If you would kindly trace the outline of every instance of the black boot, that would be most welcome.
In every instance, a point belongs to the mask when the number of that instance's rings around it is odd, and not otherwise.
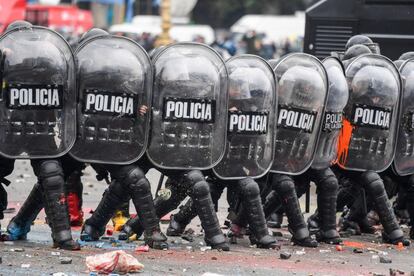
[[[145,176],[142,170],[135,166],[127,166],[123,168],[125,177],[123,181],[126,184],[130,191],[135,208],[145,230],[144,233],[144,239],[146,244],[155,249],[164,249],[168,248],[167,238],[161,231],[158,217],[157,217],[151,192],[151,187],[149,182]]]
[[[383,236],[383,240],[388,243],[395,244],[402,242],[405,246],[410,244],[409,240],[405,239],[403,232],[399,226],[391,205],[385,190],[383,182],[380,177],[376,172],[368,171],[361,174],[361,181],[372,199],[379,217],[384,229]]]
[[[122,186],[120,182],[115,179],[113,179],[111,183],[104,193],[102,198],[94,212],[90,218],[86,220],[83,226],[81,233],[80,239],[84,241],[95,241],[99,239],[105,232],[106,226],[107,224],[113,216],[116,210],[125,202],[129,200],[129,196],[125,189]]]
[[[37,182],[33,187],[28,197],[24,202],[16,216],[10,221],[7,227],[8,237],[9,240],[25,240],[27,237],[27,233],[29,233],[32,224],[44,206],[43,204],[42,191],[40,186]]]
[[[260,195],[260,190],[258,185],[253,179],[249,178],[244,179],[239,181],[240,188],[242,200],[244,207],[244,211],[246,214],[251,234],[250,233],[250,238],[253,244],[255,244],[259,248],[273,248],[271,249],[279,248],[275,238],[269,235],[267,226],[262,205]]]
[[[66,202],[66,198],[64,190],[64,177],[62,168],[60,162],[56,160],[37,160],[32,162],[35,173],[38,176],[38,180],[43,192],[43,201],[45,204],[45,210],[52,232],[52,236],[55,248],[60,248],[66,250],[80,250],[80,245],[72,239],[70,224],[69,219],[68,207]]]
[[[331,244],[340,244],[342,241],[338,232],[336,228],[336,204],[338,188],[338,183],[336,177],[329,168],[324,170],[313,170],[311,171],[314,176],[315,180],[317,184],[317,200],[319,215],[321,221],[321,225],[320,229],[316,235],[319,242],[323,242]]]
[[[284,209],[282,207],[281,210],[276,212],[273,212],[267,220],[267,223],[268,227],[280,229],[282,226],[284,213]]]
[[[292,234],[292,242],[297,245],[308,247],[317,247],[318,243],[310,237],[310,234],[301,211],[299,203],[295,189],[295,185],[293,181],[289,176],[278,174],[274,174],[272,178],[272,184],[273,188],[277,194],[279,194],[281,198],[285,205],[285,209],[289,224],[289,230]]]
[[[220,228],[220,225],[215,211],[213,202],[210,193],[210,189],[208,184],[205,180],[204,177],[200,171],[194,170],[187,173],[186,176],[188,182],[193,183],[193,187],[190,195],[193,201],[203,229],[205,234],[205,238],[206,244],[216,249],[220,249],[224,251],[228,251],[230,249],[225,237]]]
[[[308,228],[311,234],[315,234],[319,232],[320,230],[321,221],[320,216],[317,208],[314,213],[310,216],[309,216],[307,220]]]
[[[169,226],[167,230],[167,235],[170,236],[180,236],[183,234],[186,227],[191,221],[191,220],[197,216],[197,212],[193,204],[193,202],[191,198],[190,198],[180,209],[178,213],[172,216],[170,222]]]

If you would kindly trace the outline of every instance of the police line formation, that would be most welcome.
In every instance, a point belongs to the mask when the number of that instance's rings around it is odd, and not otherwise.
[[[11,220],[3,237],[10,240],[25,239],[36,216],[44,207],[51,230],[54,246],[69,250],[78,250],[81,246],[71,238],[70,214],[78,212],[78,223],[82,223],[82,215],[79,209],[82,195],[80,177],[86,163],[96,170],[98,180],[107,179],[108,187],[91,217],[82,224],[81,240],[97,240],[104,234],[106,226],[116,212],[132,200],[138,215],[124,225],[119,237],[124,240],[134,234],[141,235],[150,247],[160,249],[168,248],[167,237],[160,231],[159,218],[177,208],[186,197],[190,198],[171,219],[167,236],[180,236],[194,217],[200,217],[206,243],[216,249],[229,250],[229,244],[220,227],[216,213],[217,203],[224,189],[228,189],[231,225],[228,236],[235,240],[248,233],[251,243],[261,248],[277,248],[277,240],[268,233],[268,225],[279,226],[284,213],[287,217],[293,244],[315,248],[319,242],[334,244],[341,243],[336,220],[336,212],[346,210],[341,219],[341,228],[356,234],[375,231],[367,217],[367,212],[375,210],[383,227],[383,242],[408,245],[389,199],[399,190],[399,203],[414,222],[414,66],[413,53],[405,53],[394,63],[379,53],[379,46],[366,36],[358,35],[348,40],[345,53],[336,53],[322,61],[308,54],[294,53],[277,60],[266,61],[254,55],[240,55],[225,61],[210,46],[194,43],[177,43],[154,50],[148,55],[138,44],[127,38],[110,35],[101,29],[93,29],[83,35],[73,52],[67,42],[54,31],[17,20],[0,38],[2,91],[1,96],[0,131],[1,175],[4,185],[10,184],[5,177],[12,173],[15,159],[30,159],[38,181],[15,217]],[[305,193],[312,180],[317,186],[317,211],[306,224],[297,198]],[[168,196],[158,196],[153,200],[150,184],[145,175],[153,167],[168,177],[166,187]],[[7,207],[7,193],[0,184],[1,211]]]

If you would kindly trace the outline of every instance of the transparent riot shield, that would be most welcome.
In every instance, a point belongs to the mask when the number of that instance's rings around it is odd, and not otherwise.
[[[287,56],[276,63],[274,70],[279,83],[278,98],[278,109],[275,158],[270,171],[277,173],[283,173],[293,175],[301,174],[309,168],[313,160],[321,127],[324,110],[328,92],[328,83],[326,71],[320,61],[316,58],[310,55],[301,53],[296,53]]]
[[[270,168],[273,161],[274,151],[274,145],[277,102],[277,83],[272,69],[266,61],[259,57],[251,55],[242,55],[229,59],[226,63],[229,74],[229,103],[228,118],[226,150],[223,158],[219,164],[212,169],[219,178],[226,179],[239,179],[247,177],[257,178],[264,175]]]
[[[14,29],[4,34],[0,39],[2,88],[0,103],[0,154],[9,158],[53,158],[61,156],[69,151],[76,139],[76,118],[75,67],[73,54],[69,45],[59,34],[49,29],[37,26],[32,28]]]
[[[216,165],[221,159],[224,153],[226,137],[227,111],[227,82],[228,76],[223,59],[210,46],[194,43],[175,43],[160,50],[153,59],[154,69],[154,81],[151,132],[149,146],[147,152],[148,157],[156,166],[166,169],[209,169]]]
[[[106,35],[87,40],[79,46],[76,52],[78,85],[78,133],[76,142],[70,153],[75,158],[83,162],[115,164],[129,164],[139,159],[145,152],[147,145],[151,104],[152,78],[152,69],[149,57],[143,48],[133,41],[124,37]]]

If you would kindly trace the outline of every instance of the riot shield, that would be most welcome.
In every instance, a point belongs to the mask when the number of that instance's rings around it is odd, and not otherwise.
[[[0,105],[0,154],[9,158],[53,158],[61,156],[70,150],[76,138],[76,116],[75,67],[73,54],[69,45],[59,34],[49,29],[37,26],[32,28],[14,29],[4,34],[0,39],[2,87]]]
[[[224,153],[226,137],[227,113],[227,99],[228,95],[227,86],[228,76],[224,61],[213,49],[206,45],[194,43],[175,43],[160,50],[153,59],[154,71],[153,103],[150,140],[147,155],[152,162],[158,167],[166,169],[209,169],[216,165],[221,159]]]
[[[340,61],[336,58],[332,57],[328,57],[322,62],[327,72],[329,85],[328,92],[328,97],[326,105],[322,128],[320,135],[314,160],[312,164],[312,168],[317,169],[324,169],[330,167],[335,161],[337,157],[338,140],[342,124],[343,110],[347,103],[349,94],[347,82],[344,74],[344,70]]]
[[[400,73],[403,80],[402,99],[401,103],[399,125],[396,150],[393,165],[393,169],[398,175],[402,176],[414,174],[414,58],[404,62],[400,68]]]
[[[229,105],[226,150],[223,158],[218,165],[213,168],[214,173],[221,179],[241,179],[247,177],[257,178],[262,176],[269,170],[273,160],[274,152],[275,125],[277,94],[276,89],[277,85],[273,70],[267,62],[259,57],[251,55],[242,55],[229,59],[226,63],[229,74]]]
[[[148,138],[152,84],[152,72],[150,59],[144,49],[136,43],[128,38],[115,36],[104,35],[87,40],[77,48],[76,54],[77,62],[78,92],[79,97],[78,104],[78,130],[77,139],[70,153],[76,159],[83,162],[114,164],[128,164],[137,160],[145,153]]]
[[[301,53],[295,53],[288,56],[279,61],[274,69],[279,84],[278,95],[278,111],[277,126],[274,163],[271,168],[271,172],[295,175],[301,174],[310,167],[314,157],[321,126],[328,90],[328,83],[326,71],[320,61],[316,58],[310,55]]]
[[[346,69],[346,76],[349,88],[349,99],[344,111],[343,125],[338,145],[338,165],[345,169],[350,170],[362,171],[369,170],[380,172],[386,169],[391,163],[394,156],[398,124],[401,83],[399,72],[391,61],[383,56],[372,54],[368,54],[357,57]]]

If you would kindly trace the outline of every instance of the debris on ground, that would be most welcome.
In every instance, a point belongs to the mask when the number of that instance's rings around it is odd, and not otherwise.
[[[295,251],[295,254],[298,255],[305,255],[306,254],[305,249],[303,249],[299,251]]]
[[[380,256],[380,263],[385,263],[389,264],[387,263],[392,263],[392,259],[388,257],[382,256]]]
[[[283,233],[279,231],[272,231],[272,235],[275,237],[283,237]]]
[[[53,273],[52,276],[69,276],[65,273],[61,272],[55,272],[57,273]]]
[[[363,250],[360,248],[354,248],[353,251],[353,253],[359,254],[363,253]]]
[[[30,268],[31,265],[29,264],[21,264],[21,268]]]
[[[71,264],[72,262],[72,258],[68,257],[60,257],[59,259],[61,264]]]
[[[26,250],[23,248],[13,248],[9,250],[12,252],[23,252]]]
[[[137,246],[135,250],[135,252],[139,253],[140,252],[149,252],[149,246],[147,245],[143,245],[141,246]]]
[[[60,252],[58,252],[52,251],[51,254],[53,256],[60,256]]]
[[[289,259],[291,257],[291,253],[287,252],[281,252],[280,255],[280,259],[285,260]]]
[[[335,249],[336,247],[336,251],[343,251],[343,247],[340,245],[336,245]]]
[[[363,243],[352,241],[344,241],[343,244],[344,246],[356,248],[362,249],[366,247],[365,246]]]
[[[199,248],[201,249],[200,250],[203,252],[208,251],[206,250],[211,250],[212,249],[211,246],[203,246]]]
[[[143,269],[144,265],[139,262],[136,258],[122,250],[118,250],[110,252],[86,257],[86,266],[90,272],[107,273],[117,272],[118,273],[130,273],[137,272]]]
[[[181,237],[183,239],[189,242],[193,242],[194,240],[194,235],[195,231],[192,229],[190,228],[184,232]]]

